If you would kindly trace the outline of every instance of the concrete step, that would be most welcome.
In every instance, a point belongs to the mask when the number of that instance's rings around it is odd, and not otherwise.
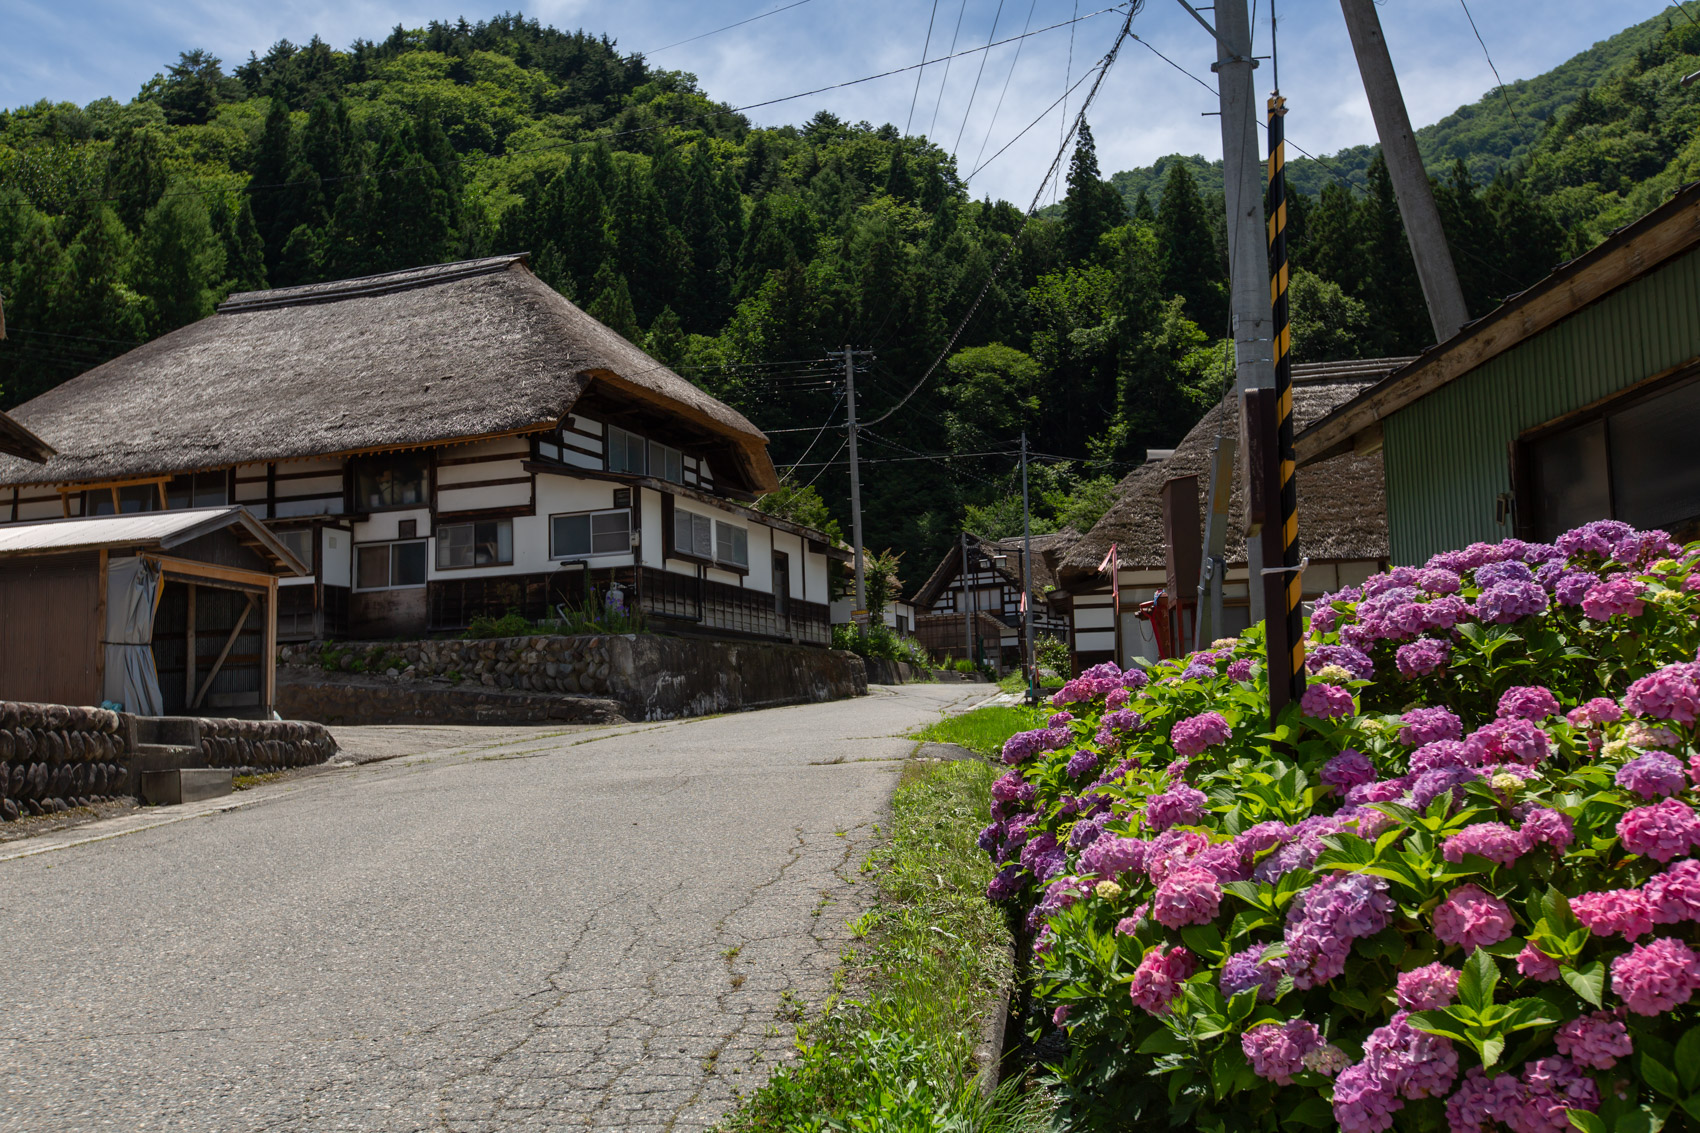
[[[141,775],[140,799],[145,806],[176,805],[219,797],[233,793],[233,772],[227,768],[175,768],[167,770],[144,771]]]

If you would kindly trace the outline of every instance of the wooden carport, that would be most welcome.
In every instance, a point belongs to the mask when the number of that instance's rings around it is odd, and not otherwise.
[[[129,514],[0,526],[0,699],[77,704],[122,703],[127,710],[153,714],[191,714],[215,708],[223,715],[269,716],[274,702],[277,578],[307,570],[264,526],[239,507]]]

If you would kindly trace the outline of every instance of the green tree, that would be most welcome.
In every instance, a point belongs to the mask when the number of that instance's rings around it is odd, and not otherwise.
[[[1084,262],[1097,256],[1101,236],[1126,220],[1125,206],[1118,191],[1100,178],[1093,137],[1088,125],[1082,121],[1067,177],[1067,194],[1063,203],[1063,239],[1066,258],[1072,263]]]
[[[1040,412],[1038,389],[1042,373],[1038,363],[1031,355],[998,342],[957,351],[945,362],[946,378],[939,388],[943,399],[950,408],[944,419],[946,437],[951,448],[968,451],[991,445],[1005,445],[1023,429],[1032,425]]]
[[[225,267],[225,249],[212,225],[204,195],[181,183],[147,213],[134,244],[127,271],[131,288],[146,301],[146,318],[149,334],[162,334],[210,315],[223,293],[221,288]]]
[[[171,65],[160,86],[158,98],[168,122],[174,125],[197,125],[206,123],[219,103],[234,93],[239,99],[243,93],[241,86],[224,75],[220,59],[199,48],[180,54],[178,63]]]
[[[1212,227],[1186,162],[1176,160],[1170,164],[1157,213],[1156,235],[1162,266],[1161,284],[1165,295],[1179,295],[1184,301],[1187,314],[1198,324],[1224,327],[1227,318],[1223,273],[1217,258]]]
[[[586,312],[633,343],[641,342],[642,334],[626,279],[613,267],[613,260],[608,260],[598,272],[591,284],[596,297]]]
[[[1372,333],[1369,311],[1363,303],[1347,295],[1338,284],[1323,279],[1303,269],[1291,272],[1288,294],[1291,338],[1291,356],[1294,362],[1318,362],[1354,359],[1366,356]]]

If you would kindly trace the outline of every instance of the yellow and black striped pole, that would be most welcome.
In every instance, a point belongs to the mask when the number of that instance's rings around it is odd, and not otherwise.
[[[1305,683],[1301,600],[1302,584],[1297,525],[1291,347],[1288,294],[1289,274],[1286,239],[1286,223],[1284,129],[1285,99],[1276,92],[1268,99],[1268,193],[1267,206],[1276,392],[1276,455],[1279,467],[1278,515],[1281,547],[1280,565],[1283,601],[1281,608],[1269,604],[1267,616],[1271,622],[1283,617],[1285,634],[1270,633],[1271,644],[1283,636],[1288,655],[1287,663],[1269,668],[1272,697],[1279,677],[1287,677],[1288,695],[1295,700],[1302,695]]]

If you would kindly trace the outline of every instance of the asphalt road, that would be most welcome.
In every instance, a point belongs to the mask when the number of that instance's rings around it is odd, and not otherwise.
[[[886,813],[899,764],[915,747],[901,733],[985,694],[984,686],[926,685],[876,690],[868,698],[690,721],[605,728],[468,730],[422,738],[415,754],[265,786],[212,804],[155,810],[0,847],[0,1130],[311,1130],[705,1129],[791,1049],[793,1004],[820,1002],[869,886],[857,869]]]

